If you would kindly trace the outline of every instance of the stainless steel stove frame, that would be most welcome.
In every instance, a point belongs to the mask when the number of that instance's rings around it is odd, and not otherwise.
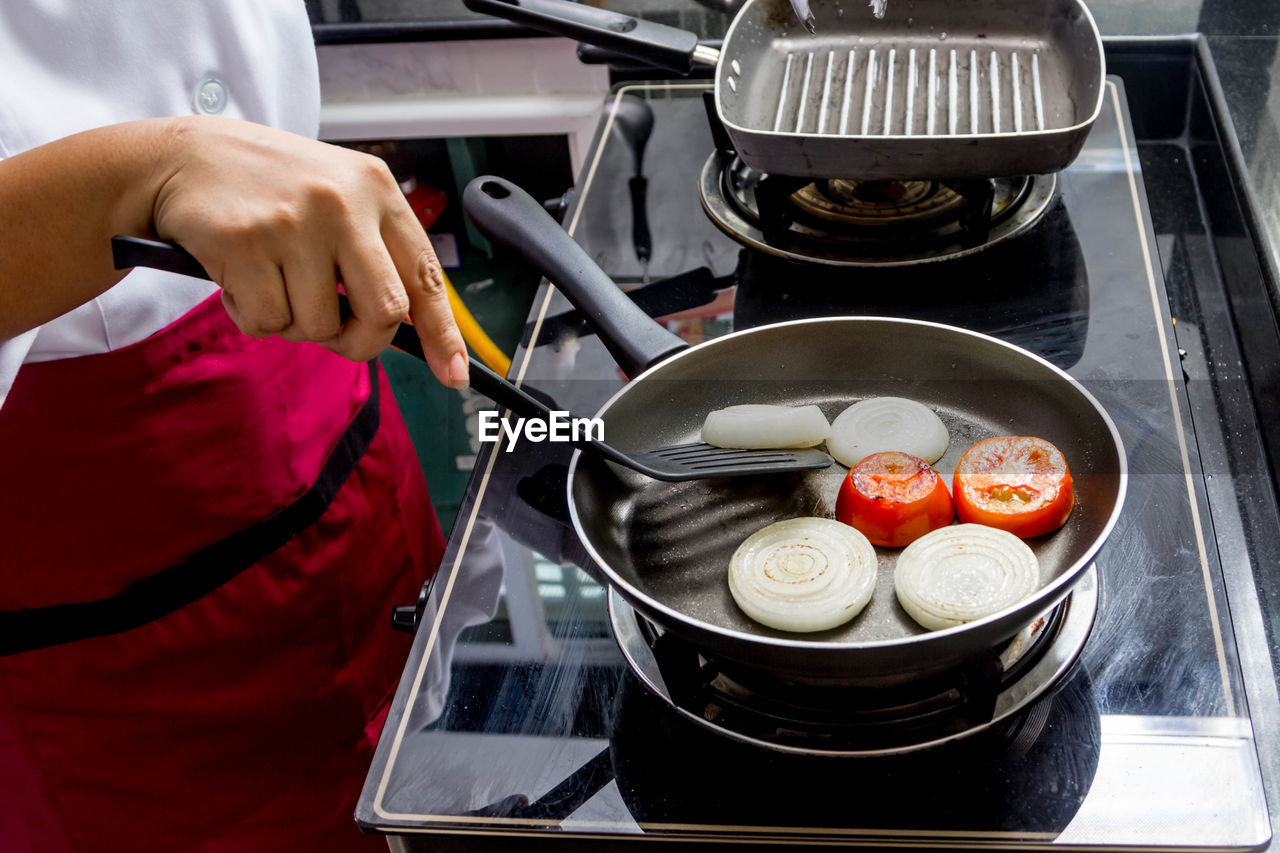
[[[416,641],[356,813],[362,826],[395,834],[399,848],[503,848],[518,839],[524,849],[616,849],[638,840],[676,843],[1013,848],[1259,849],[1269,845],[1280,776],[1280,710],[1264,611],[1255,579],[1277,564],[1275,493],[1266,458],[1277,423],[1257,416],[1271,405],[1252,396],[1269,375],[1251,356],[1273,344],[1265,329],[1238,313],[1267,289],[1266,269],[1249,242],[1249,199],[1239,189],[1229,135],[1219,133],[1211,64],[1195,39],[1112,44],[1111,68],[1139,86],[1165,84],[1170,71],[1183,74],[1190,132],[1142,147],[1142,167],[1162,175],[1144,188],[1131,125],[1120,120],[1100,152],[1087,151],[1067,175],[1062,192],[1091,183],[1128,198],[1138,237],[1115,243],[1113,253],[1141,257],[1140,278],[1090,254],[1089,317],[1114,324],[1121,318],[1159,354],[1162,375],[1125,383],[1125,364],[1097,360],[1086,346],[1083,365],[1126,423],[1171,405],[1167,429],[1127,437],[1131,451],[1152,464],[1134,512],[1156,512],[1150,532],[1118,528],[1115,542],[1179,542],[1169,561],[1152,561],[1122,544],[1098,560],[1122,588],[1104,583],[1099,624],[1086,644],[1080,671],[1090,676],[1085,692],[1099,710],[1102,750],[1065,824],[1045,824],[1027,810],[1035,798],[1007,799],[995,822],[970,825],[952,809],[906,817],[883,801],[881,811],[838,815],[753,809],[745,814],[728,802],[678,801],[679,776],[649,788],[623,773],[610,743],[609,704],[624,664],[579,652],[570,635],[553,636],[540,660],[499,666],[488,682],[457,666],[443,709],[427,701],[445,643],[439,629],[453,596],[462,596],[479,571],[467,552],[490,520],[513,542],[569,565],[582,558],[572,541],[540,529],[520,501],[553,515],[554,492],[536,485],[557,460],[515,472],[498,454],[484,452]],[[575,394],[575,409],[604,398],[617,384],[610,364],[586,338],[520,353],[514,374],[554,393]],[[700,754],[759,764],[758,751],[731,754],[721,737],[680,740],[681,753],[666,755],[661,739],[647,742],[673,773],[721,772],[721,783],[746,774],[739,766],[708,768]],[[567,225],[583,241],[600,228],[626,235],[630,228],[583,211],[600,179],[598,156],[584,174]],[[597,253],[616,277],[641,279],[624,240]],[[1199,603],[1158,632],[1133,630],[1174,601]],[[688,269],[692,261],[723,262],[709,241],[654,277]],[[1075,216],[1086,243],[1113,232],[1117,225]],[[561,307],[547,289],[527,340],[537,340],[537,323]],[[675,98],[683,84],[648,84],[657,97]],[[1119,116],[1123,97],[1119,82],[1109,83],[1108,100]],[[714,333],[713,314],[683,328]],[[1151,295],[1128,305],[1116,295],[1123,290]],[[568,362],[579,379],[565,380],[555,367]],[[1246,363],[1236,348],[1241,340],[1256,347]],[[653,234],[656,260],[665,235],[660,225]],[[1091,326],[1089,345],[1111,333]],[[1171,212],[1186,210],[1201,214],[1180,222]],[[611,129],[606,122],[597,140],[603,148]],[[623,755],[643,756],[633,744]]]

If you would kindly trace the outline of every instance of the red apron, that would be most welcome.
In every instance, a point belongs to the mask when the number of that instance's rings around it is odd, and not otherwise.
[[[351,816],[409,641],[388,628],[391,604],[411,602],[444,548],[415,454],[385,378],[376,364],[353,364],[317,346],[245,337],[229,321],[216,294],[165,330],[121,351],[23,366],[0,414],[0,851],[162,850],[243,851],[386,849],[381,838],[359,835]]]

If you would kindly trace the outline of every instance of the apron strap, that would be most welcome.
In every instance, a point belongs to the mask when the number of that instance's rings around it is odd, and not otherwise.
[[[0,611],[0,657],[130,630],[168,615],[220,587],[318,521],[367,450],[377,432],[380,419],[378,361],[369,361],[371,392],[325,460],[315,483],[301,496],[270,517],[208,545],[181,563],[135,582],[111,597],[92,601],[61,604],[19,611]]]

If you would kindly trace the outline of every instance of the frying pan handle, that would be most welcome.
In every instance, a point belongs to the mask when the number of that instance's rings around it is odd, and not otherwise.
[[[463,0],[468,9],[513,21],[539,30],[593,44],[681,74],[689,74],[695,63],[706,63],[710,59],[698,49],[698,36],[694,33],[623,14],[563,0]]]
[[[588,320],[626,375],[631,378],[653,364],[687,347],[686,343],[654,321],[625,294],[538,202],[514,184],[497,177],[482,176],[470,181],[463,193],[464,208],[479,230],[489,239],[517,252],[523,260],[555,284]]]

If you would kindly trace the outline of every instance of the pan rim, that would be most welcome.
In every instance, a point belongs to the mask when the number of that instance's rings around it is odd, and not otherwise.
[[[1034,353],[990,335],[939,322],[875,315],[852,315],[791,320],[738,330],[681,350],[644,370],[607,399],[595,414],[600,418],[626,393],[632,384],[692,354],[748,334],[787,327],[855,322],[880,322],[929,328],[968,337],[999,346],[1034,362],[1069,383],[1092,407],[1101,418],[1112,440],[1118,462],[1116,498],[1111,512],[1100,532],[1081,556],[1035,593],[1034,599],[1048,607],[1062,600],[1091,563],[1110,536],[1122,512],[1127,492],[1128,478],[1127,453],[1118,428],[1108,412],[1080,381],[1052,363]],[[606,576],[610,584],[641,610],[655,611],[676,622],[730,639],[804,651],[851,651],[861,649],[880,649],[939,642],[1006,619],[1028,603],[1024,601],[981,619],[951,627],[898,638],[850,642],[834,642],[775,637],[728,628],[691,617],[658,601],[630,583],[610,567],[588,538],[574,498],[573,488],[583,451],[575,450],[571,458],[566,479],[566,492],[569,514],[575,533],[590,559]]]
[[[785,140],[797,140],[826,137],[843,140],[920,141],[940,141],[969,142],[1004,139],[1015,139],[1019,140],[1066,136],[1086,130],[1094,124],[1100,115],[1105,102],[1107,70],[1105,52],[1100,31],[1090,10],[1083,0],[1071,0],[1082,13],[1092,33],[1098,56],[1098,94],[1092,111],[1088,118],[1069,126],[1051,129],[980,134],[973,133],[949,135],[907,134],[887,135],[855,134],[844,135],[799,133],[748,127],[731,120],[725,115],[722,91],[724,49],[720,50],[720,61],[716,63],[714,84],[716,113],[720,121],[733,132]],[[749,7],[765,0],[749,0],[732,20],[723,40],[723,45],[734,44],[735,35]]]

